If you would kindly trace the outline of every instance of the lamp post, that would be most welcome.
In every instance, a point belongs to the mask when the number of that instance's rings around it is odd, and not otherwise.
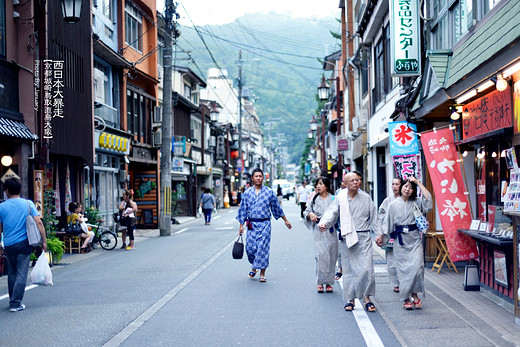
[[[65,22],[70,23],[75,23],[79,22],[80,18],[81,10],[82,0],[60,0],[62,8],[63,17]]]

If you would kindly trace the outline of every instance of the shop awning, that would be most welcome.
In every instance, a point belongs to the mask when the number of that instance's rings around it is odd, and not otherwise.
[[[2,117],[0,117],[0,135],[22,139],[30,140],[34,141],[38,139],[38,136],[32,133],[30,129],[26,125],[21,122]]]

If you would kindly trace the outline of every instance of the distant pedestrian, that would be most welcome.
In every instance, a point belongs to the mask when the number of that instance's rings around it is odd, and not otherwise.
[[[83,214],[81,212],[81,205],[76,202],[70,202],[68,208],[70,213],[67,217],[67,224],[72,223],[79,223],[81,227],[82,231],[79,235],[75,234],[84,240],[81,248],[81,253],[88,253],[90,250],[90,242],[94,236],[93,233],[89,233],[88,228],[83,218]]]
[[[324,213],[333,201],[333,197],[330,193],[331,186],[329,178],[324,177],[319,177],[315,183],[315,187],[316,193],[307,205],[304,215],[304,222],[308,229],[312,230],[313,234],[314,247],[316,266],[316,281],[318,293],[324,293],[324,284],[326,292],[333,292],[333,288],[335,273],[335,269],[338,253],[338,240],[336,230],[332,227],[325,231],[321,230],[317,226]]]
[[[21,181],[17,178],[10,178],[5,181],[4,186],[8,199],[0,204],[0,233],[3,232],[4,244],[4,248],[0,248],[0,254],[5,252],[7,261],[8,271],[8,290],[10,301],[10,311],[15,312],[24,310],[25,306],[22,302],[24,295],[29,267],[30,257],[33,249],[29,244],[27,237],[26,220],[30,213],[33,217],[41,234],[42,242],[41,247],[43,251],[47,251],[47,246],[45,230],[40,216],[33,202],[20,197],[21,187]]]
[[[118,209],[122,211],[122,219],[124,219],[126,228],[122,230],[122,240],[123,244],[121,248],[128,250],[135,250],[134,241],[134,233],[136,226],[136,217],[138,208],[136,203],[133,200],[133,190],[126,190],[123,195],[123,200],[120,205]],[[127,232],[130,240],[128,247],[127,248],[126,241],[126,236]]]
[[[211,189],[207,188],[202,196],[200,206],[203,211],[205,219],[205,225],[210,225],[212,212],[216,205],[215,197],[211,194]]]
[[[266,282],[265,274],[266,269],[269,265],[269,256],[271,233],[271,212],[275,219],[282,218],[289,230],[293,227],[287,219],[274,193],[270,188],[263,186],[263,171],[258,168],[253,170],[252,175],[254,186],[246,190],[243,195],[236,219],[240,222],[239,231],[239,235],[242,235],[244,231],[244,224],[247,221],[251,228],[249,228],[246,237],[246,251],[249,261],[252,265],[252,268],[248,276],[252,279],[260,268],[260,282]]]
[[[282,189],[280,185],[281,184],[278,184],[277,189],[277,198],[280,205],[281,207],[283,199],[283,194]]]
[[[388,209],[388,205],[397,198],[399,197],[399,189],[402,182],[402,178],[397,177],[392,180],[392,195],[384,199],[379,209],[378,221],[380,228],[380,233],[384,226],[384,218],[386,214]],[[394,292],[399,292],[399,283],[397,279],[396,269],[393,254],[393,240],[392,238],[385,248],[385,252],[388,272],[389,280]]]
[[[348,189],[341,190],[335,198],[334,202],[324,214],[318,226],[324,231],[333,226],[339,216],[341,232],[343,239],[340,246],[343,274],[343,296],[347,303],[343,308],[347,311],[353,311],[356,298],[362,300],[367,311],[372,312],[376,311],[376,307],[370,300],[370,296],[375,295],[375,277],[373,261],[373,253],[371,231],[377,230],[377,210],[370,196],[360,189],[362,181],[361,173],[354,171],[346,174],[343,179]]]
[[[337,266],[337,270],[335,276],[335,280],[340,280],[342,276],[341,254],[340,249],[338,246]],[[341,190],[347,188],[346,183],[344,179],[345,174],[340,184],[340,187],[335,191],[334,195],[337,196],[340,191]],[[339,225],[339,223],[335,223],[334,226],[338,233],[338,245],[339,243],[340,245],[343,240],[341,235],[341,231]]]
[[[376,237],[376,244],[380,246],[384,244],[390,238],[394,238],[393,252],[399,286],[399,293],[400,298],[404,303],[403,307],[408,310],[422,307],[422,303],[418,296],[418,292],[424,292],[424,267],[423,256],[422,233],[418,230],[415,222],[414,209],[418,209],[422,213],[428,213],[433,207],[432,196],[422,183],[414,177],[410,177],[401,183],[399,191],[400,197],[389,204],[387,212],[384,219],[384,227],[381,234]],[[419,185],[422,195],[418,200],[417,196],[417,188]],[[410,296],[413,301],[410,301]]]
[[[300,206],[301,212],[301,216],[302,220],[304,218],[303,213],[305,211],[307,202],[311,191],[307,186],[307,181],[304,180],[301,187],[299,188],[298,193],[298,199]]]

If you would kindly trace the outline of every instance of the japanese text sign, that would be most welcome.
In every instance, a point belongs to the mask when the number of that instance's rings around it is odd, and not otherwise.
[[[390,155],[394,156],[398,155],[419,154],[419,148],[416,133],[416,125],[409,123],[405,121],[400,121],[398,122],[389,122],[388,125],[389,137],[390,151]]]
[[[472,221],[469,202],[465,190],[462,172],[455,146],[452,130],[445,129],[421,134],[421,140],[433,187],[438,211],[448,250],[452,261],[463,261],[476,258],[478,254],[475,242],[471,237],[457,232],[457,229],[469,229]]]
[[[421,74],[421,69],[420,65],[421,57],[421,51],[419,19],[419,11],[418,0],[390,0],[391,39],[392,67],[392,76],[417,76]]]
[[[396,156],[393,157],[394,165],[397,177],[401,177],[405,180],[411,176],[418,177],[422,177],[421,170],[421,166],[420,155],[414,155],[410,155]]]
[[[462,121],[463,127],[463,139],[467,139],[496,130],[513,126],[512,121],[512,105],[511,90],[509,86],[503,91],[494,91],[468,104],[463,107]]]

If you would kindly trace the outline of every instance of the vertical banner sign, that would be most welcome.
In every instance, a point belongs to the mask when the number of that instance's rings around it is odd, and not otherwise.
[[[392,76],[396,77],[409,76],[417,76],[421,74],[421,68],[420,64],[421,58],[420,28],[419,21],[419,11],[418,0],[390,0],[391,39],[392,71]]]
[[[463,177],[456,150],[452,131],[448,129],[443,129],[422,134],[421,138],[421,142],[424,149],[424,154],[429,170],[436,199],[437,208],[439,212],[441,223],[449,253],[452,261],[463,261],[476,258],[478,254],[475,242],[471,237],[459,233],[456,229],[469,229],[472,220],[468,198],[465,192]]]
[[[514,115],[513,113],[514,121],[514,133],[519,133],[520,131],[520,81],[518,81],[514,83],[513,101],[514,107]]]
[[[419,152],[419,148],[416,133],[416,125],[409,123],[405,121],[400,121],[398,122],[390,122],[388,123],[390,151],[391,156],[401,155],[418,154]]]
[[[36,208],[40,215],[41,216],[43,217],[43,170],[34,170],[34,203]]]
[[[55,61],[47,59],[43,61],[43,107],[42,109],[44,122],[43,127],[43,137],[47,139],[53,139],[52,119],[56,117],[60,118],[64,118],[64,101],[63,90],[64,86],[63,75],[64,61]],[[35,90],[35,95],[38,90]],[[34,107],[37,111],[37,106]]]
[[[408,179],[411,176],[418,177],[422,177],[421,162],[420,155],[405,155],[401,156],[393,156],[394,165],[397,177],[401,177],[404,180]]]

